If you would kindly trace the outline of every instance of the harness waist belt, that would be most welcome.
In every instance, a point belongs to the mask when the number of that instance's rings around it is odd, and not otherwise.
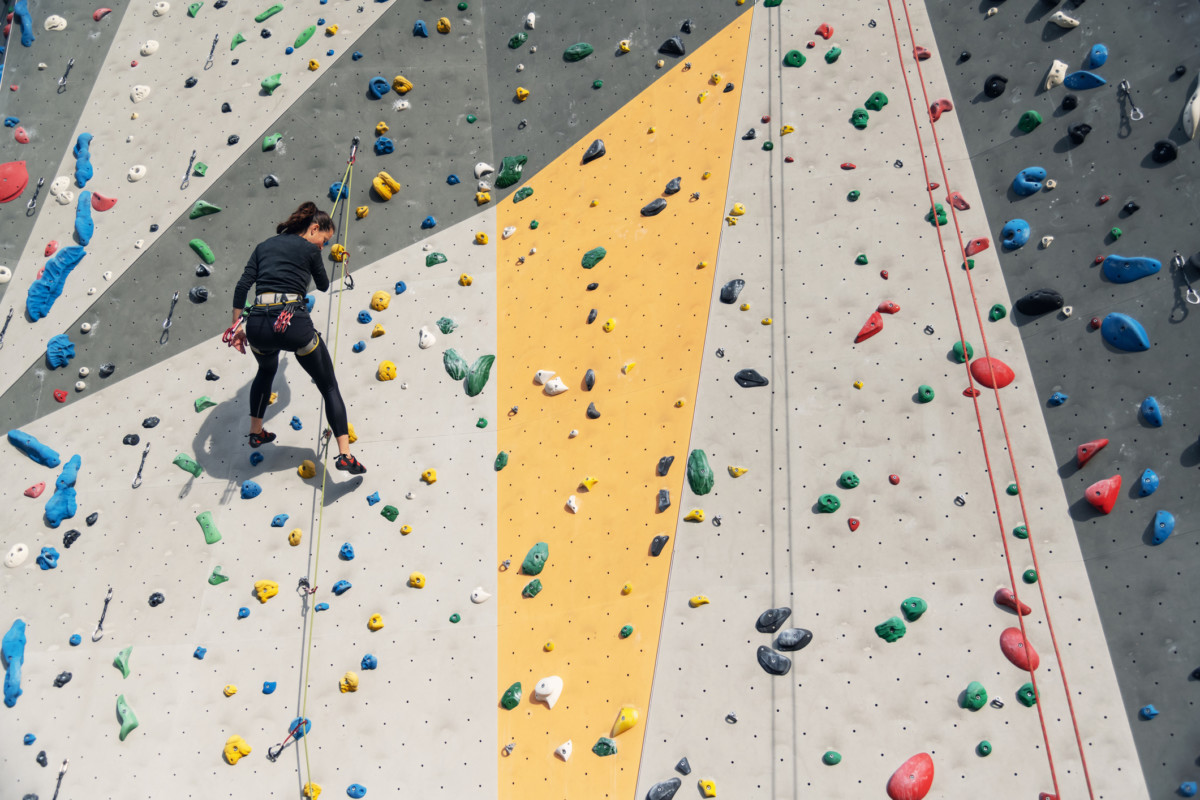
[[[258,294],[255,298],[255,305],[276,305],[300,302],[305,299],[305,295],[295,294],[271,293]]]

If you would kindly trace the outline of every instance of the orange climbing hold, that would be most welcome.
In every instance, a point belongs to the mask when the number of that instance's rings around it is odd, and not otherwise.
[[[929,753],[920,753],[911,757],[898,768],[889,779],[886,788],[890,800],[923,800],[930,790],[934,775],[934,763]]]
[[[1082,444],[1077,447],[1076,452],[1077,466],[1081,467],[1087,463],[1092,457],[1109,443],[1109,439],[1101,439]]]
[[[870,316],[867,322],[862,327],[854,340],[856,344],[866,340],[881,331],[883,327],[883,323],[882,318],[879,312],[875,311]]]
[[[1040,663],[1040,658],[1035,650],[1018,628],[1009,627],[1002,632],[1000,638],[1000,648],[1009,661],[1019,668],[1030,672],[1036,671]]]
[[[980,237],[970,240],[967,244],[965,250],[967,256],[970,257],[989,248],[991,242],[985,237]]]
[[[1088,502],[1098,510],[1105,514],[1110,513],[1115,505],[1122,483],[1122,477],[1118,474],[1111,477],[1097,482],[1088,487],[1085,495]]]
[[[1016,378],[1013,370],[1003,362],[995,358],[983,358],[972,360],[970,370],[975,381],[988,388],[998,389],[1008,386]]]

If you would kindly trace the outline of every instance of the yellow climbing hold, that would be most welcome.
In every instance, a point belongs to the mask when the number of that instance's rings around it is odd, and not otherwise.
[[[237,693],[238,690],[236,685],[230,684],[223,687],[223,692],[226,697],[230,697]]]
[[[411,534],[413,530],[411,525],[407,524],[401,525],[400,532],[403,535],[407,535]]]
[[[487,233],[480,231],[475,234],[474,239],[474,243],[478,245],[484,245],[488,244],[489,240]]]
[[[627,596],[632,593],[633,589],[633,583],[627,582],[622,586],[621,593],[622,595]]]
[[[261,580],[256,582],[254,586],[256,595],[261,603],[265,603],[272,597],[277,595],[279,588],[278,583],[270,580]]]
[[[749,303],[744,303],[740,305],[740,310],[744,311],[748,311],[751,307]]]
[[[516,92],[516,99],[520,102],[524,102],[530,95],[530,91],[522,87],[517,87]]]
[[[342,262],[346,259],[347,253],[346,248],[340,243],[338,244],[334,244],[331,249],[331,256],[335,262]]]
[[[278,392],[271,392],[269,399],[269,404],[276,404],[278,397]]]
[[[683,408],[686,404],[686,399],[680,398],[675,402],[674,406],[677,408]]]
[[[354,427],[353,423],[348,423],[348,441],[352,444],[356,442],[358,438]]]
[[[767,326],[771,325],[773,321],[771,317],[765,317],[761,322],[762,325]]]
[[[795,130],[793,126],[789,125],[783,125],[780,130],[781,135],[786,135],[794,132]]]
[[[475,202],[479,205],[483,205],[489,203],[491,200],[490,191],[479,190],[475,195]]]
[[[702,605],[708,604],[712,601],[705,595],[701,594],[702,595],[696,595],[689,599],[689,607],[696,608]]]
[[[384,627],[384,623],[381,614],[376,613],[371,616],[368,621],[368,628],[372,631],[378,631]]]
[[[320,785],[309,782],[305,784],[302,790],[302,796],[310,800],[317,800],[322,790]]]
[[[297,546],[301,543],[302,537],[302,530],[298,528],[291,531],[288,535],[288,541],[291,546]]]
[[[630,361],[625,364],[622,368],[622,372],[627,375],[634,369],[636,365],[636,361]]]
[[[685,521],[696,522],[703,522],[705,517],[703,509],[692,509],[684,518]]]
[[[339,689],[341,693],[356,692],[358,688],[359,679],[356,673],[352,671],[347,671],[339,682]]]
[[[545,652],[552,652],[555,648],[555,643],[552,641],[548,641],[544,644],[543,648]]]
[[[459,285],[466,287],[472,285],[473,281],[473,277],[466,273],[462,273],[458,281]]]
[[[377,338],[382,336],[386,334],[386,330],[381,323],[376,323],[373,327],[371,334],[371,338]]]
[[[726,216],[725,220],[728,226],[732,226],[737,224],[737,218],[733,216]]]
[[[586,477],[581,481],[581,485],[586,489],[590,491],[593,487],[598,481],[598,479],[593,477]]]
[[[399,75],[394,78],[392,85],[392,89],[399,94],[403,95],[412,90],[414,86],[413,83],[403,76]]]
[[[436,23],[436,28],[439,33],[444,34],[448,34],[451,30],[451,21],[446,17],[440,17]]]
[[[730,216],[740,216],[745,214],[746,209],[742,203],[734,203],[734,204],[730,212]]]
[[[408,585],[413,588],[419,589],[424,588],[426,581],[425,576],[420,572],[414,572],[410,574],[408,581]]]
[[[378,137],[384,134],[389,130],[389,127],[385,121],[379,121],[375,127],[375,133]]]
[[[707,171],[705,171],[701,176],[703,180],[707,180],[711,176],[711,172]]]
[[[420,476],[422,481],[431,485],[437,481],[437,474],[436,469],[430,468],[423,471]]]
[[[297,471],[298,475],[303,479],[309,479],[315,477],[316,473],[316,467],[313,461],[306,459],[298,466]]]
[[[308,63],[308,68],[310,71],[314,71],[318,70],[320,66],[319,62],[315,59],[311,59]]]
[[[391,199],[394,193],[401,189],[401,184],[393,178],[385,171],[381,171],[372,181],[372,186],[378,195],[385,201]]]
[[[603,330],[606,332],[610,332],[615,329],[616,323],[615,318],[609,318],[603,325]]]
[[[621,708],[613,727],[612,734],[614,737],[631,729],[637,724],[638,718],[638,711],[632,706],[626,705]]]
[[[250,746],[241,736],[234,735],[229,737],[223,749],[224,759],[231,765],[235,765],[241,757],[248,755],[252,751]]]
[[[647,131],[648,134],[654,134],[656,131],[656,127],[654,126],[650,126]]]
[[[855,389],[862,389],[864,385],[862,380],[856,380],[853,385]]]
[[[386,360],[380,363],[377,372],[377,378],[381,381],[390,381],[396,378],[397,370],[395,363]]]
[[[339,27],[337,24],[333,24],[326,27],[325,32],[326,36],[333,36],[337,34]]]
[[[709,266],[709,262],[707,260],[703,260],[698,264],[698,268],[703,269],[708,267]]]
[[[379,290],[372,295],[370,303],[371,310],[380,311],[387,309],[390,303],[391,296],[387,291]]]
[[[709,798],[716,797],[717,793],[715,781],[711,779],[699,779],[699,787],[704,797]]]
[[[708,98],[709,92],[706,90],[699,93],[697,100],[700,103],[702,103]]]
[[[631,44],[630,40],[626,39],[620,41],[618,45],[618,50],[622,53],[629,53],[631,50]]]
[[[736,478],[740,477],[748,472],[748,468],[737,466],[730,465],[727,470],[732,477]]]
[[[356,215],[357,219],[362,219],[366,217],[369,213],[369,207],[365,206],[360,206],[356,208]]]
[[[723,79],[721,73],[714,73],[710,76],[709,80],[712,85],[719,85]]]
[[[599,205],[599,201],[597,199],[593,199],[590,203],[590,207],[596,207]]]

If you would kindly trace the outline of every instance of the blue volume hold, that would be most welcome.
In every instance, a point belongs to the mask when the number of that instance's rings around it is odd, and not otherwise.
[[[1030,227],[1029,223],[1022,219],[1013,219],[1006,223],[1001,231],[1002,243],[1004,249],[1010,251],[1018,249],[1027,243],[1030,237]]]
[[[16,21],[20,24],[21,30],[21,44],[25,47],[30,47],[35,40],[31,15],[28,9],[28,5],[27,0],[17,0],[13,7],[12,12]]]
[[[83,247],[73,245],[62,248],[46,263],[41,277],[34,281],[27,290],[26,311],[30,318],[35,321],[47,316],[52,306],[61,294],[67,278],[86,254]]]
[[[14,429],[7,434],[9,442],[20,450],[36,463],[51,468],[57,467],[60,463],[60,456],[56,451],[39,441],[30,434]]]
[[[13,622],[11,627],[0,642],[0,661],[5,670],[3,689],[5,706],[13,708],[22,692],[20,685],[22,668],[25,656],[26,638],[25,628],[26,624],[23,620],[18,619]]]
[[[1163,510],[1156,511],[1154,522],[1154,528],[1153,545],[1159,545],[1166,541],[1173,531],[1175,526],[1175,518],[1170,512]]]
[[[1067,75],[1064,80],[1065,87],[1072,90],[1083,90],[1097,88],[1106,84],[1107,82],[1105,78],[1087,71],[1077,71]]]
[[[1106,45],[1099,43],[1093,46],[1089,52],[1088,63],[1087,65],[1089,69],[1094,69],[1104,65],[1106,63],[1109,54]]]
[[[44,512],[46,522],[52,528],[58,528],[63,520],[73,518],[77,510],[76,494],[75,485],[81,465],[81,459],[80,455],[74,455],[64,466],[55,483],[55,491],[47,503]]]
[[[1042,182],[1047,176],[1046,169],[1039,167],[1028,167],[1020,171],[1012,182],[1012,190],[1020,196],[1031,196],[1043,188]]]
[[[1160,407],[1157,400],[1154,396],[1148,396],[1142,403],[1140,407],[1140,411],[1146,422],[1154,427],[1162,427],[1163,423],[1163,419]]]
[[[1108,343],[1115,348],[1129,352],[1137,352],[1149,350],[1151,345],[1147,333],[1144,328],[1138,321],[1123,313],[1115,312],[1105,317],[1101,325],[1101,334]]]
[[[1140,496],[1145,497],[1154,493],[1158,489],[1160,478],[1152,469],[1147,468],[1142,474],[1140,478]]]
[[[73,154],[76,159],[75,180],[78,187],[82,189],[93,176],[94,172],[90,157],[90,143],[93,138],[92,134],[85,132],[80,134],[73,149]]]
[[[94,234],[94,222],[91,215],[91,191],[82,191],[78,195],[74,229],[79,245],[86,246]]]
[[[1114,283],[1129,283],[1156,273],[1160,271],[1162,267],[1161,262],[1156,259],[1145,257],[1126,257],[1114,255],[1110,255],[1105,258],[1102,268],[1105,278]]]

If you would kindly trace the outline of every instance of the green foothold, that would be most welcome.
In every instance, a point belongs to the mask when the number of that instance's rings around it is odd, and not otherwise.
[[[212,572],[208,580],[209,584],[214,586],[219,585],[229,580],[229,576],[223,575],[222,569],[219,565],[214,567]]]
[[[564,51],[563,58],[569,62],[576,62],[585,58],[593,53],[594,49],[590,44],[581,42],[570,46]]]
[[[896,641],[904,636],[906,632],[906,627],[903,621],[897,617],[892,617],[875,627],[876,634],[887,642],[891,643]]]
[[[1028,539],[1029,534],[1025,525],[1020,525],[1013,529],[1013,534],[1015,538],[1022,539]]]
[[[202,200],[197,200],[189,214],[189,219],[193,219],[212,214],[219,213],[222,209],[217,206]]]
[[[536,597],[541,592],[543,587],[539,579],[536,578],[531,581],[523,588],[522,593],[523,597],[530,598]]]
[[[1022,578],[1026,584],[1031,584],[1036,583],[1038,579],[1038,574],[1032,567],[1023,573]]]
[[[889,101],[887,95],[880,91],[874,91],[864,104],[867,109],[874,111],[880,111],[883,107],[887,105]]]
[[[783,62],[786,66],[797,67],[803,66],[806,62],[806,58],[803,53],[798,50],[790,50],[784,57]]]
[[[495,355],[485,355],[479,357],[471,366],[466,377],[466,394],[470,397],[477,396],[484,389],[489,377],[491,367],[495,360]]]
[[[194,405],[196,412],[200,412],[217,405],[217,402],[212,400],[206,396],[201,396],[194,401]]]
[[[452,348],[445,351],[443,359],[445,368],[449,376],[454,380],[462,380],[466,377],[468,369],[467,362]]]
[[[477,120],[477,116],[473,114],[468,114],[466,117],[466,121],[470,124],[474,124]]]
[[[866,109],[862,108],[857,108],[852,112],[851,123],[856,129],[862,130],[868,127],[869,119],[869,115]]]
[[[531,547],[522,563],[522,573],[533,576],[539,575],[543,569],[548,558],[548,544],[544,542],[539,542]]]
[[[119,736],[119,741],[124,741],[128,734],[138,727],[139,721],[122,694],[117,699],[117,704],[116,708],[118,717],[121,724]]]
[[[856,256],[854,264],[859,265],[868,265],[868,257],[864,254],[860,254]]]
[[[533,188],[526,186],[518,190],[513,196],[513,202],[518,203],[533,195],[534,191]]]
[[[623,639],[627,638],[633,634],[634,629],[632,625],[626,624],[620,629],[619,633],[619,637]]]
[[[503,694],[500,702],[501,706],[507,710],[512,710],[519,704],[522,696],[522,684],[518,681],[511,685]]]
[[[935,204],[926,215],[925,219],[936,227],[946,225],[948,221],[948,217],[942,204]]]
[[[834,46],[825,54],[824,58],[827,63],[831,64],[838,60],[842,52],[841,48]]]
[[[259,14],[255,18],[256,22],[260,23],[272,16],[282,11],[284,7],[282,4],[275,4]]]
[[[132,646],[128,646],[119,652],[115,658],[113,663],[122,673],[124,678],[128,678],[130,671],[128,662],[132,650]]]
[[[973,357],[973,349],[969,342],[964,342],[960,341],[955,343],[953,350],[954,357],[957,363],[964,363]]]
[[[919,597],[914,596],[906,599],[901,605],[901,609],[905,619],[909,622],[915,622],[928,610],[928,603]]]
[[[448,259],[447,259],[446,255],[440,252],[432,252],[427,255],[425,261],[426,266],[430,267],[441,264],[446,263]]]
[[[712,490],[715,480],[713,472],[709,465],[704,451],[698,448],[691,451],[687,462],[686,473],[690,488],[696,495],[705,495]]]
[[[213,544],[220,541],[222,537],[216,526],[210,511],[204,511],[196,517],[197,521],[200,525],[207,544]],[[219,576],[219,567],[214,568],[213,577]],[[212,577],[209,582],[212,583]]]
[[[448,334],[452,332],[457,328],[457,324],[451,319],[447,317],[443,317],[438,319],[436,323],[440,331],[444,334]]]
[[[275,149],[282,138],[282,133],[273,133],[263,138],[262,145],[262,151],[265,152],[270,151]]]
[[[487,427],[488,423],[487,419],[483,417],[478,418],[476,424],[476,428],[483,429]]]
[[[197,14],[203,5],[203,2],[194,2],[190,4],[189,3],[188,8],[187,15],[192,18],[195,18]]]
[[[603,82],[600,78],[593,81],[592,86],[593,89],[599,89],[603,87]]]
[[[853,190],[848,193],[847,197],[848,201],[853,202],[857,201],[861,197],[861,192],[858,190]]]
[[[495,187],[499,189],[503,189],[515,184],[520,180],[522,168],[527,163],[527,156],[523,155],[507,156],[502,158],[501,166],[494,183]]]
[[[761,149],[765,151],[771,151],[774,147],[773,142],[769,141],[763,142],[763,144]]]
[[[1020,687],[1017,691],[1017,698],[1020,703],[1027,707],[1033,707],[1037,702],[1037,695],[1031,682],[1027,682]]]
[[[498,472],[504,469],[508,465],[509,456],[507,452],[501,451],[496,457],[494,464],[494,470]]]
[[[591,269],[606,257],[606,249],[602,247],[596,247],[586,252],[581,259],[581,266],[586,269]]]
[[[456,8],[460,11],[466,11],[468,8],[468,2],[459,2]]]
[[[203,240],[197,238],[190,241],[189,245],[204,262],[210,265],[215,262],[215,256],[212,250]]]
[[[179,453],[175,458],[172,463],[179,467],[185,471],[190,473],[195,477],[200,477],[204,469],[191,457],[183,453]]]
[[[529,227],[532,229],[536,230],[539,226],[539,224],[538,220],[531,220]]]
[[[959,265],[965,270],[973,270],[975,264],[974,259],[967,259],[966,263]]]
[[[1006,493],[1011,496],[1015,496],[1019,493],[1019,489],[1016,483],[1010,483],[1006,489]]]
[[[1111,228],[1109,233],[1114,240],[1119,239],[1123,235],[1123,231],[1118,227]]]
[[[196,162],[193,168],[193,174],[202,177],[206,175],[207,168],[207,164],[203,162]]]
[[[239,33],[235,34],[231,42],[230,50],[232,51],[239,45],[247,41],[243,34]]]
[[[273,92],[281,83],[281,73],[276,73],[263,79],[260,83],[261,88],[269,95],[273,94]]]
[[[783,0],[764,0],[763,7],[767,7],[767,8],[780,6]]]
[[[837,511],[840,507],[840,500],[834,494],[822,494],[818,500],[818,509],[820,513],[832,513]]]
[[[519,32],[510,38],[507,46],[511,49],[516,49],[523,45],[527,41],[528,35],[524,32]]]
[[[828,766],[833,766],[839,764],[843,758],[840,753],[831,750],[826,752],[822,757],[822,762]]]
[[[449,621],[454,624],[456,624],[461,621],[461,617],[458,613],[454,613],[449,617]]]
[[[931,402],[935,396],[934,390],[929,385],[922,385],[918,387],[917,398],[918,402],[923,403]]]
[[[989,312],[989,319],[994,322],[1003,319],[1008,315],[1005,306],[999,303],[992,306]]]
[[[860,478],[852,471],[847,470],[842,473],[838,481],[839,486],[845,489],[852,489],[858,487],[860,484]]]
[[[985,757],[991,754],[992,750],[992,746],[990,742],[986,740],[982,740],[977,744],[976,751],[980,757]]]
[[[1020,118],[1018,124],[1018,128],[1025,133],[1030,133],[1040,125],[1043,120],[1040,114],[1036,111],[1031,110],[1024,113]]]
[[[298,49],[308,41],[314,34],[316,30],[316,25],[311,25],[300,33],[297,37],[293,45],[294,49]]]
[[[976,681],[972,681],[967,685],[962,701],[962,707],[971,710],[978,710],[984,707],[988,699],[987,691],[983,685]]]
[[[385,505],[380,514],[390,522],[395,522],[399,515],[399,511],[397,507],[390,505]]]
[[[616,754],[617,750],[616,744],[612,739],[605,737],[601,737],[593,747],[592,752],[601,757],[608,756]]]

